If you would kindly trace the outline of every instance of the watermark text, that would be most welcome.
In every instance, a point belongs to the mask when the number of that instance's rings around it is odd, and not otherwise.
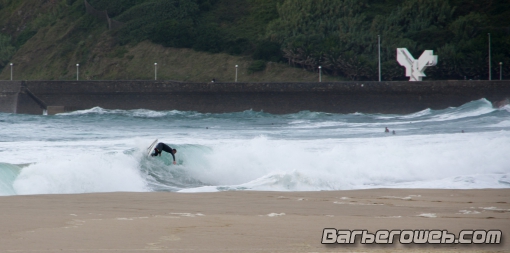
[[[324,228],[322,236],[321,244],[352,244],[359,242],[362,244],[392,244],[395,242],[402,244],[500,244],[502,236],[502,230],[461,230],[458,235],[450,233],[446,230],[379,230],[374,233],[370,233],[368,230],[339,230],[332,228]]]

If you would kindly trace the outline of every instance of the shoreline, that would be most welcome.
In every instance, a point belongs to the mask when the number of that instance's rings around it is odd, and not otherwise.
[[[434,189],[369,189],[361,190],[298,192],[231,191],[208,193],[154,192],[143,193],[129,192],[70,194],[1,196],[0,235],[0,252],[99,252],[146,252],[157,251],[180,252],[349,252],[357,251],[392,252],[421,252],[510,251],[510,244],[506,243],[506,236],[510,235],[510,189],[470,189],[466,190]],[[326,228],[346,229],[350,230],[365,229],[371,234],[381,229],[445,230],[456,235],[464,229],[502,230],[501,244],[459,245],[404,244],[364,245],[358,243],[346,245],[321,245],[322,232]]]

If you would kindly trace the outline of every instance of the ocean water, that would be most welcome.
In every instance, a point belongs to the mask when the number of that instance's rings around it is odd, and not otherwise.
[[[113,110],[97,108],[49,116],[0,113],[0,195],[55,194],[126,191],[131,192],[167,191],[193,192],[239,190],[272,191],[314,191],[375,188],[434,188],[443,189],[510,188],[510,105],[495,110],[487,100],[483,99],[459,107],[440,110],[425,110],[406,115],[368,114],[337,114],[305,111],[293,114],[277,115],[254,111],[217,114],[179,111]],[[160,157],[147,157],[146,148],[156,139],[177,149],[177,165],[173,165],[171,155],[165,153]],[[384,133],[385,126],[396,133]]]

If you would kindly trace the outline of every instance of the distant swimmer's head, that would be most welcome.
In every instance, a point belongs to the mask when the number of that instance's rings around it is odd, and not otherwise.
[[[172,149],[172,153],[174,154],[178,152],[177,151],[176,149]]]

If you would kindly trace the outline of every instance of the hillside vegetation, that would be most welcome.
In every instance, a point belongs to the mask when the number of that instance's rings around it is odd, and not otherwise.
[[[76,63],[80,64],[80,79],[96,80],[103,79],[154,79],[154,62],[157,62],[158,79],[185,81],[234,81],[236,68],[238,64],[238,80],[247,82],[270,81],[318,81],[318,66],[322,66],[325,81],[342,80],[377,80],[378,67],[377,54],[377,37],[381,36],[382,80],[405,80],[404,70],[395,60],[397,47],[406,47],[417,59],[423,50],[432,49],[439,58],[438,66],[427,69],[427,79],[488,79],[488,33],[491,34],[491,58],[493,79],[499,78],[499,62],[503,62],[505,77],[510,76],[510,1],[504,0],[251,0],[87,0],[95,10],[105,10],[118,26],[108,29],[107,21],[87,12],[83,0],[0,0],[0,66],[3,70],[0,75],[3,80],[10,78],[10,62],[14,63],[13,69],[14,79],[45,79],[68,80],[76,78]]]

